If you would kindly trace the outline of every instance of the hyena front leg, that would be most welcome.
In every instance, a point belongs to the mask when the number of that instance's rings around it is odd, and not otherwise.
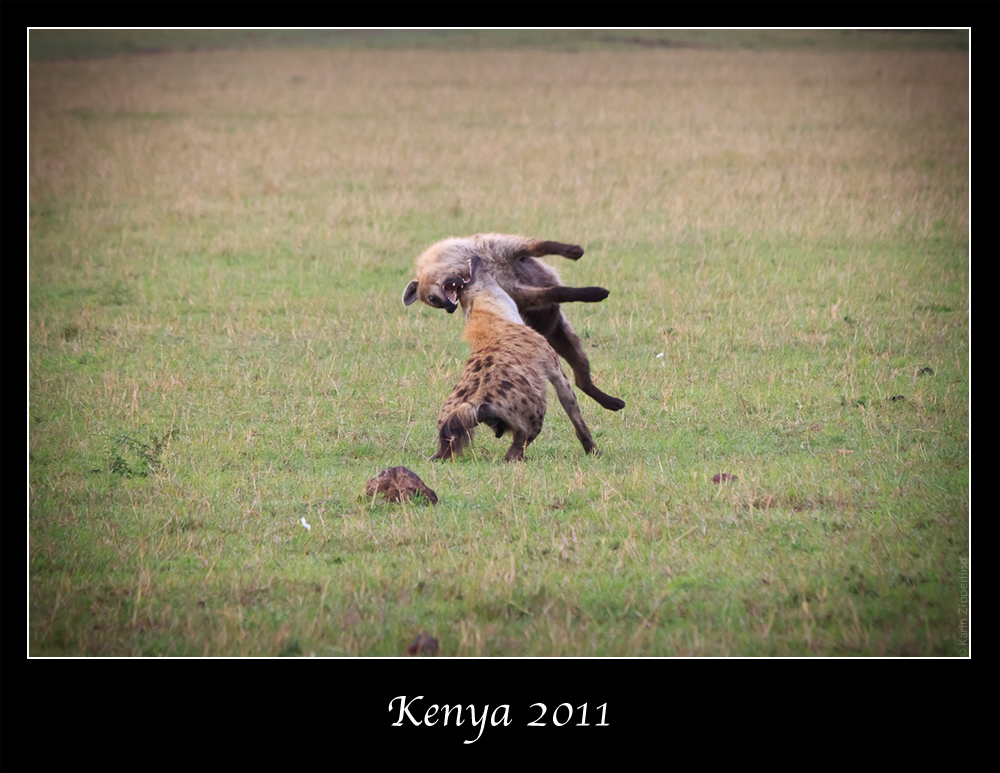
[[[539,288],[520,286],[517,290],[516,302],[519,310],[525,311],[548,307],[567,302],[600,302],[607,298],[610,293],[607,289],[600,287],[589,287],[577,288],[561,286]]]
[[[555,390],[558,398],[575,428],[576,434],[586,453],[596,455],[600,454],[583,419],[574,393],[566,376],[556,362],[554,371],[550,372],[549,379]]]
[[[572,260],[577,260],[581,258],[585,251],[580,246],[561,243],[554,241],[529,239],[528,252],[531,257],[540,257],[548,255],[559,255]]]

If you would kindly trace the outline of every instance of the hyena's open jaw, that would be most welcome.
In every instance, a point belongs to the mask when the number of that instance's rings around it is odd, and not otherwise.
[[[463,288],[467,282],[462,277],[450,277],[443,282],[442,287],[446,302],[446,310],[449,314],[454,312],[458,305],[458,291]]]

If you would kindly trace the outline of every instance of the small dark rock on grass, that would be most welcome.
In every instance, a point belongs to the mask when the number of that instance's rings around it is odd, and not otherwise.
[[[432,504],[437,504],[438,500],[437,495],[413,472],[402,466],[398,466],[385,469],[366,483],[365,492],[370,497],[382,492],[388,502],[402,502],[417,493]]]
[[[408,647],[406,652],[407,656],[414,656],[423,654],[434,656],[438,654],[439,648],[438,640],[422,632],[421,632]]]

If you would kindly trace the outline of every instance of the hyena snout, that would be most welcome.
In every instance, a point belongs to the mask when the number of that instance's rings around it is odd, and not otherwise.
[[[454,313],[458,305],[458,293],[469,281],[459,276],[451,276],[444,280],[442,284],[442,288],[444,296],[444,307],[448,314]]]

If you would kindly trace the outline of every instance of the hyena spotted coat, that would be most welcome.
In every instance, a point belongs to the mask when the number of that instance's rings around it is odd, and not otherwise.
[[[603,392],[592,381],[589,361],[578,337],[559,304],[567,302],[600,302],[610,294],[607,289],[597,287],[573,288],[563,286],[555,269],[536,258],[546,255],[559,255],[577,261],[585,252],[578,246],[520,236],[489,233],[443,240],[429,247],[417,260],[417,277],[408,284],[403,295],[403,303],[408,306],[418,300],[453,313],[459,302],[454,290],[446,291],[443,285],[446,279],[457,276],[468,279],[470,257],[477,255],[498,284],[513,300],[524,323],[545,337],[549,344],[572,368],[576,386],[606,409],[616,411],[626,406],[624,401]]]
[[[463,338],[472,345],[472,353],[461,378],[443,407],[438,419],[439,447],[432,459],[454,459],[471,440],[474,427],[481,423],[489,424],[498,438],[510,431],[512,442],[505,456],[506,461],[523,460],[525,447],[535,439],[541,430],[546,409],[546,384],[552,384],[573,425],[586,453],[597,453],[596,446],[582,417],[572,388],[560,365],[558,356],[541,335],[524,324],[512,299],[495,281],[476,255],[465,272],[468,278],[456,276],[443,279],[441,287],[461,303],[468,319]]]

